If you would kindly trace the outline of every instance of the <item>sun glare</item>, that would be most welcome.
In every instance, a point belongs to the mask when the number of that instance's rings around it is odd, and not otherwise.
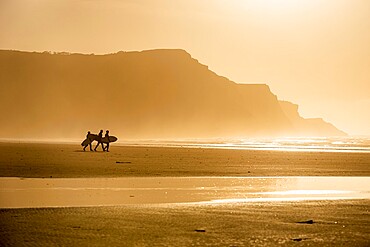
[[[256,0],[248,1],[240,0],[239,0],[232,1],[236,4],[236,8],[242,6],[248,9],[252,9],[266,12],[275,13],[282,13],[299,11],[299,10],[314,6],[315,2],[317,1],[297,0]]]

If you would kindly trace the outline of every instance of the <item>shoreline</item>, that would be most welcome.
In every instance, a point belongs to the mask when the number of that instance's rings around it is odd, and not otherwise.
[[[213,149],[245,150],[289,152],[321,152],[336,153],[340,152],[347,153],[370,153],[370,148],[369,143],[365,146],[350,144],[352,145],[346,144],[341,141],[333,141],[336,140],[342,140],[344,137],[306,137],[313,142],[309,145],[301,144],[305,142],[305,138],[299,137],[287,137],[285,138],[255,138],[245,139],[246,142],[236,139],[195,139],[153,140],[130,140],[114,142],[112,146],[123,147],[162,148],[190,148]],[[40,140],[34,139],[0,139],[0,144],[21,144],[70,145],[81,147],[81,141],[77,140],[67,140],[63,139],[59,140],[51,139]],[[357,140],[361,141],[366,140],[370,142],[370,136],[348,136],[347,140]],[[323,140],[327,140],[329,142],[322,145]],[[275,143],[278,139],[282,143]],[[287,145],[285,142],[290,142],[294,142]],[[313,143],[321,143],[318,145],[314,145]],[[344,144],[346,145],[340,145],[340,143]],[[331,146],[330,144],[336,144]]]

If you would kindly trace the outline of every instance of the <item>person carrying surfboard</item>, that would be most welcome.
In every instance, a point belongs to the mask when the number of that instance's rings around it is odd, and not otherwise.
[[[91,137],[92,136],[90,131],[88,131],[86,137],[87,142],[84,141],[83,144],[85,144],[83,150],[84,152],[87,146],[90,146],[90,151],[94,151],[92,149],[92,144],[91,144],[93,140]]]
[[[103,130],[100,130],[100,131],[96,139],[97,143],[98,142],[94,149],[95,152],[96,150],[100,143],[104,152],[104,147],[102,141]]]
[[[108,140],[107,144],[106,142],[106,146],[105,149],[103,145],[103,151],[109,152],[109,129],[108,131],[107,129],[104,137],[107,141]]]

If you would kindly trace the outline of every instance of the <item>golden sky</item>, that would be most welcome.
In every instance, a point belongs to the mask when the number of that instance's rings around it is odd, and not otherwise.
[[[350,134],[370,134],[370,0],[364,0],[121,0],[0,0],[0,49],[9,49],[29,51],[63,51],[100,54],[120,51],[143,50],[161,48],[179,48],[187,50],[192,56],[218,74],[240,83],[258,82],[267,83],[279,98],[299,104],[301,114],[305,117],[321,117]]]

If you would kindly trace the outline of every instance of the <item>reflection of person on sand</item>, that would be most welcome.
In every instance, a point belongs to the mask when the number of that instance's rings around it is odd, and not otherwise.
[[[96,150],[100,143],[104,152],[104,147],[102,141],[103,130],[100,130],[100,131],[96,139],[97,143],[98,142],[94,149],[95,152]]]
[[[92,146],[91,144],[93,140],[92,136],[90,131],[89,130],[86,136],[86,138],[88,141],[85,145],[83,149],[85,152],[86,147],[89,146],[90,146],[90,151],[94,151],[92,150]]]
[[[106,133],[104,137],[107,141],[108,140],[107,144],[106,142],[106,146],[105,149],[102,143],[103,149],[103,151],[109,152],[109,134],[109,130],[106,130]]]

